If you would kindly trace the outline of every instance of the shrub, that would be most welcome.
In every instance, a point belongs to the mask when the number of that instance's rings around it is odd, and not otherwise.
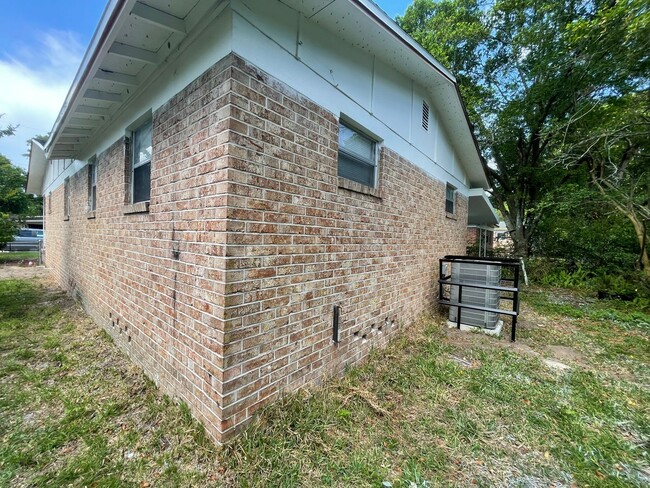
[[[650,279],[638,272],[636,273],[628,273],[621,275],[603,274],[595,278],[592,283],[593,288],[597,291],[599,298],[604,299],[609,298],[626,300],[631,301],[636,300],[640,303],[644,301],[650,301]]]

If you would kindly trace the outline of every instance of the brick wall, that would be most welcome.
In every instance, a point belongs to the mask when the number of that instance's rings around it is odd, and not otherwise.
[[[63,285],[78,296],[92,316],[165,392],[184,400],[217,441],[234,434],[257,409],[275,398],[280,391],[294,389],[336,373],[359,361],[434,304],[439,257],[464,252],[467,201],[459,196],[455,218],[445,215],[445,186],[388,148],[381,149],[378,195],[370,195],[342,188],[337,177],[338,114],[331,114],[236,56],[230,54],[153,114],[153,145],[151,205],[148,213],[124,214],[126,144],[122,139],[98,157],[98,205],[93,219],[86,213],[87,169],[71,178],[72,211],[68,222],[63,220],[63,186],[52,192],[52,213],[46,213],[46,259]],[[332,343],[332,306],[341,305],[340,344]]]
[[[387,147],[380,154],[379,198],[341,188],[337,176],[338,118],[241,59],[234,60],[233,101],[229,165],[230,192],[224,342],[224,431],[235,427],[283,390],[296,388],[337,372],[365,357],[372,347],[382,346],[392,334],[434,305],[438,259],[446,254],[463,254],[468,202],[460,196],[455,220],[445,215],[445,183],[434,180]],[[342,306],[340,344],[332,343],[332,317],[334,304]]]
[[[46,214],[46,264],[53,269],[60,283],[80,299],[89,313],[165,392],[186,402],[216,438],[221,419],[221,362],[223,338],[222,331],[226,213],[225,146],[227,131],[231,61],[229,56],[209,70],[153,114],[153,147],[151,201],[149,213],[125,213],[134,210],[125,204],[129,173],[127,167],[128,151],[125,139],[119,140],[97,157],[97,208],[93,216],[87,212],[87,167],[70,178],[71,212],[69,220],[64,220],[64,185],[51,192],[52,212]]]

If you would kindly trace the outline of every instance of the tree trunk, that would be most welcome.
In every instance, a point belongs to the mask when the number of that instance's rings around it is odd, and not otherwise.
[[[634,212],[632,205],[624,205],[623,203],[616,201],[614,197],[606,192],[604,187],[594,178],[593,179],[596,187],[607,200],[622,214],[629,219],[634,228],[639,245],[640,253],[639,261],[643,271],[646,276],[650,277],[650,260],[647,247],[647,232],[646,225],[640,216]]]
[[[528,258],[530,255],[530,244],[529,246],[530,234],[529,229],[526,228],[524,224],[524,217],[518,212],[509,212],[509,208],[504,205],[497,205],[496,206],[501,212],[512,240],[513,240],[513,252],[516,257]]]
[[[516,257],[528,258],[530,254],[530,248],[528,239],[526,236],[526,231],[524,227],[520,227],[515,229],[511,234],[514,244],[514,253]]]
[[[625,212],[625,214],[632,223],[640,246],[640,258],[639,260],[643,271],[646,276],[650,277],[650,259],[648,253],[646,242],[646,227],[643,222],[639,220],[635,214],[631,212]]]

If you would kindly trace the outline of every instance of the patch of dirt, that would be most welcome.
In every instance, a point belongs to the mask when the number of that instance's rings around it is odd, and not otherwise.
[[[554,359],[564,362],[568,361],[583,365],[586,363],[584,355],[572,347],[555,345],[550,345],[545,347],[544,351],[545,355],[549,356]]]
[[[11,264],[0,266],[0,280],[9,279],[22,279],[45,278],[49,277],[50,270],[44,266],[22,266]]]
[[[520,354],[534,356],[539,356],[539,353],[527,344],[521,341],[513,343],[509,342],[510,343],[504,344],[514,351]]]
[[[471,332],[463,331],[453,328],[445,328],[445,335],[450,344],[455,346],[460,350],[469,350],[475,348],[506,348],[522,355],[534,357],[551,359],[561,363],[572,363],[581,366],[588,365],[588,362],[582,353],[571,347],[558,345],[546,345],[540,350],[534,348],[527,343],[525,339],[517,339],[514,343],[509,340],[509,331],[504,329],[501,339],[489,336],[480,332]]]
[[[540,356],[540,354],[520,339],[513,343],[509,339],[509,331],[504,331],[501,338],[492,337],[486,334],[479,332],[473,332],[463,331],[453,328],[446,328],[445,333],[446,337],[450,343],[460,349],[483,348],[492,348],[497,347],[509,349],[521,354],[535,356]]]
[[[556,304],[565,305],[570,305],[579,308],[587,306],[598,301],[597,297],[577,290],[568,291],[568,290],[561,288],[543,288],[535,286],[530,286],[525,290],[530,294],[549,293],[549,301]]]

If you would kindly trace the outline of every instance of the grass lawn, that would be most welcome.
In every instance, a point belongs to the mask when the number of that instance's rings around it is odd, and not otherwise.
[[[204,486],[217,476],[216,449],[192,419],[187,409],[177,405],[159,393],[155,385],[124,357],[106,334],[88,319],[77,304],[47,282],[32,280],[0,280],[0,487],[39,486],[58,487],[67,486],[136,487],[159,486]]]
[[[8,251],[6,252],[0,252],[0,264],[9,263],[15,263],[23,261],[38,261],[39,253],[38,251]]]
[[[167,399],[114,347],[109,338],[87,319],[76,304],[42,280],[0,280],[0,486],[299,486],[380,487],[385,480],[395,487],[474,486],[542,487],[601,486],[649,486],[650,474],[650,315],[627,303],[601,302],[564,290],[527,290],[518,343],[443,328],[443,319],[434,316],[413,326],[385,350],[376,351],[364,366],[350,370],[345,377],[329,381],[322,387],[289,395],[264,410],[238,438],[219,449],[213,446],[185,409]],[[565,370],[547,365],[548,358],[571,367]]]

